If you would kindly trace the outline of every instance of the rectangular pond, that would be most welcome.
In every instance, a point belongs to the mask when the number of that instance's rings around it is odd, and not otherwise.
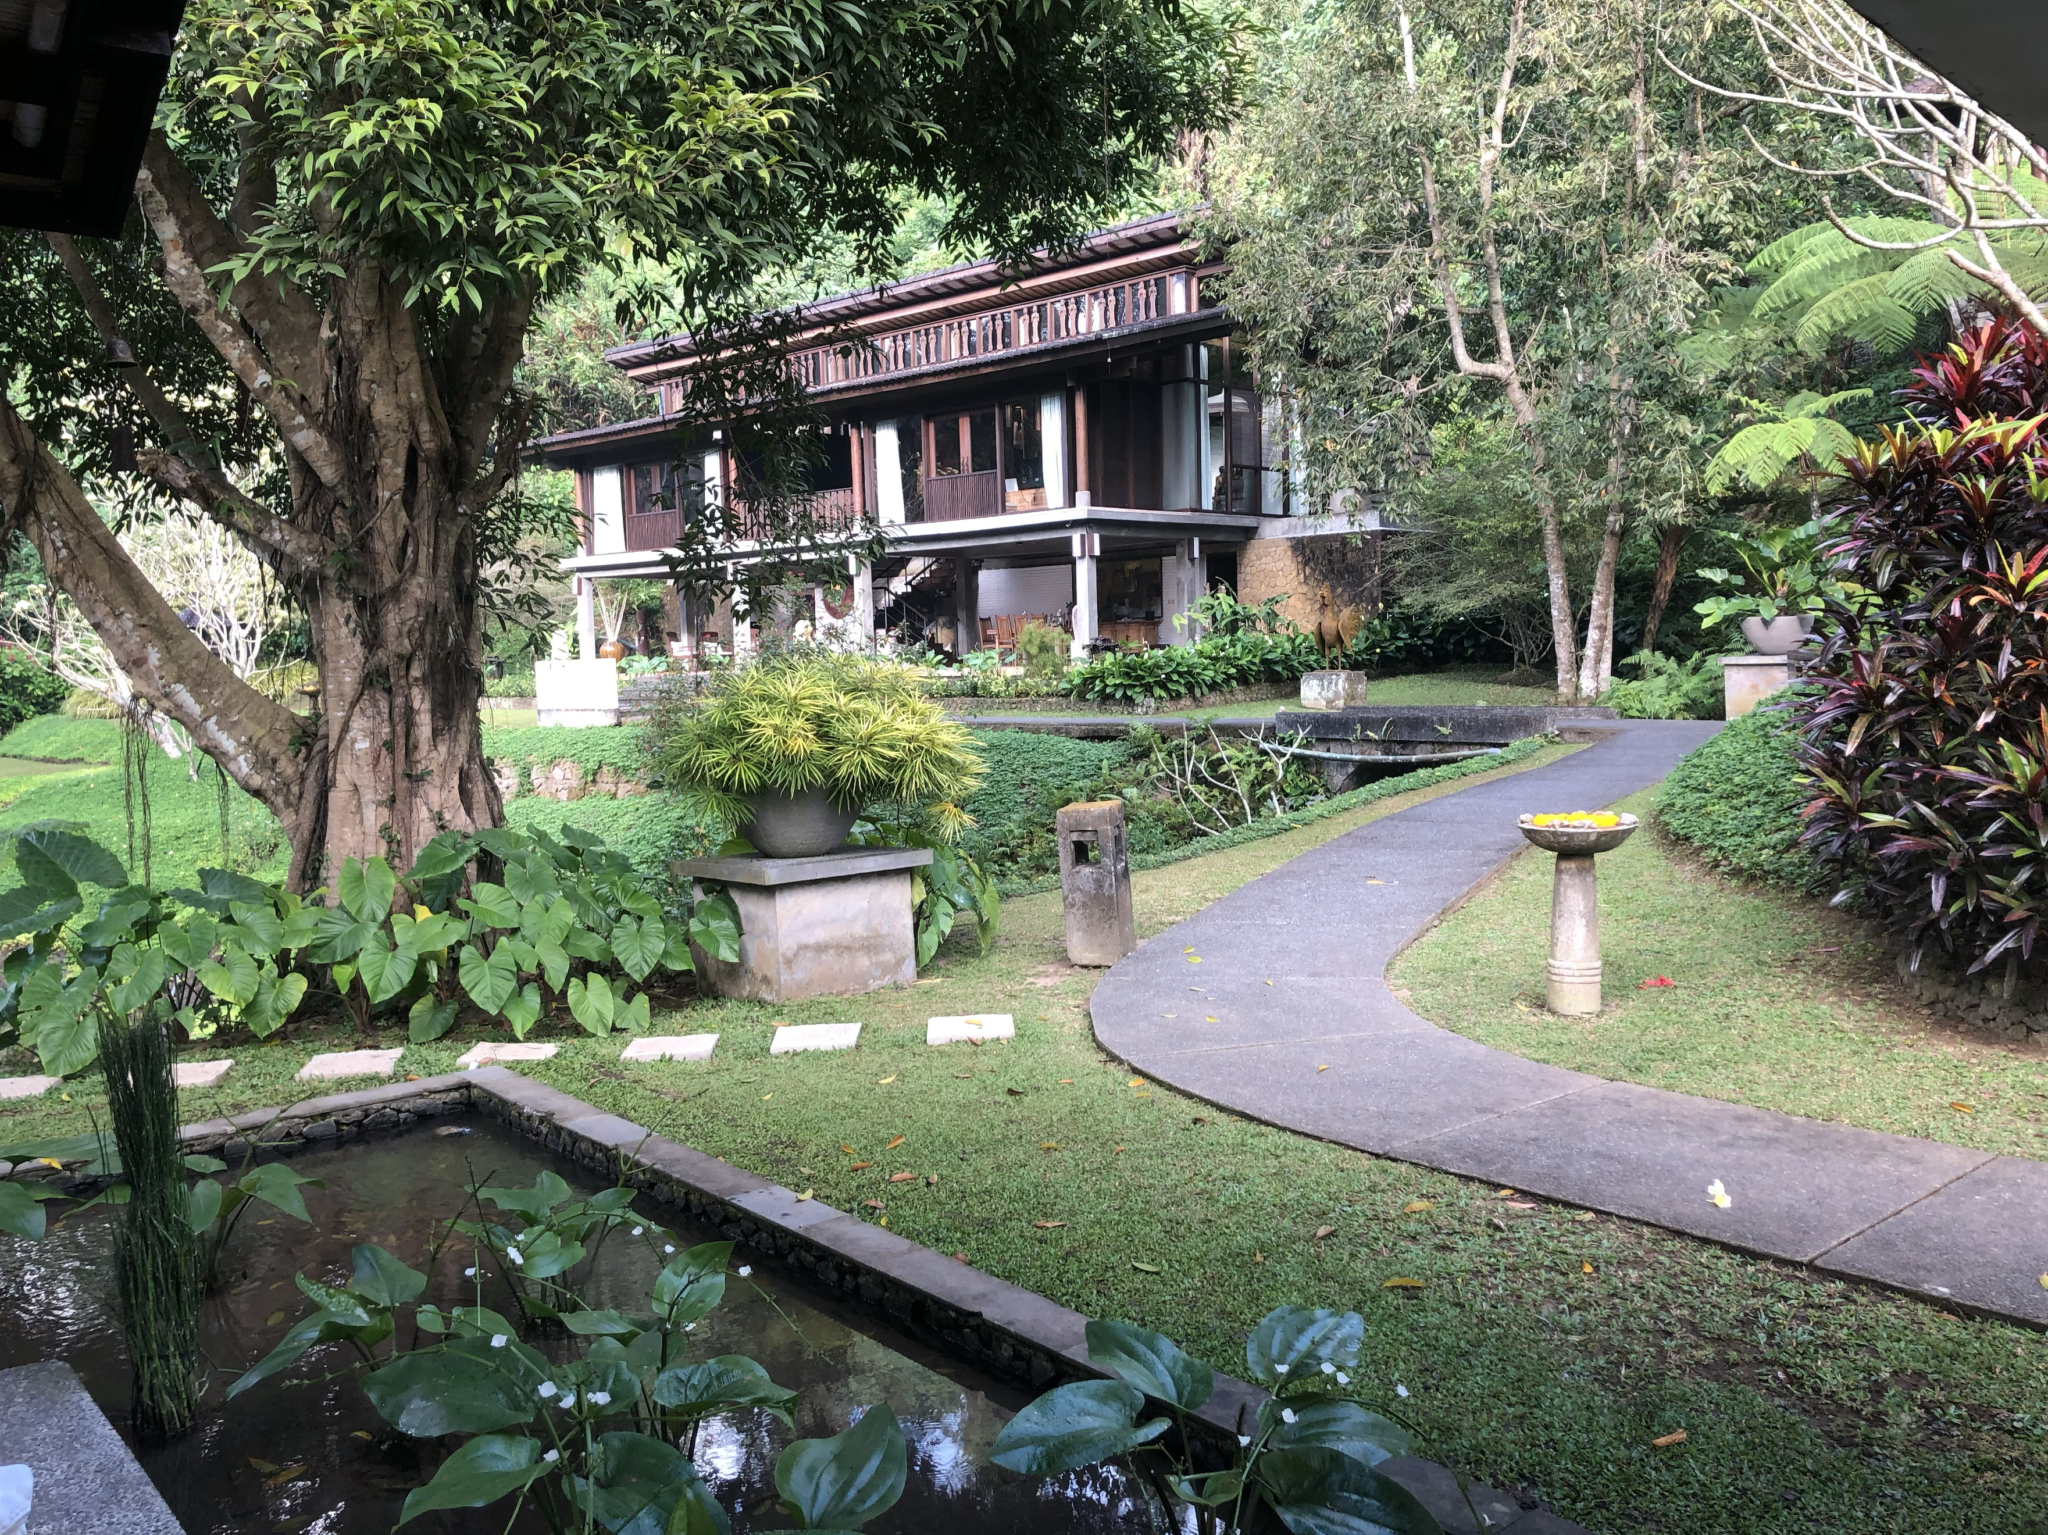
[[[202,1347],[214,1371],[199,1424],[172,1444],[136,1448],[142,1464],[190,1535],[388,1535],[409,1492],[429,1479],[445,1447],[395,1432],[373,1411],[343,1346],[329,1346],[227,1403],[226,1387],[312,1309],[293,1277],[346,1282],[353,1244],[372,1241],[422,1271],[471,1184],[526,1185],[552,1170],[581,1198],[605,1188],[605,1181],[482,1115],[293,1156],[291,1166],[326,1186],[303,1190],[313,1226],[257,1204],[234,1233],[203,1322]],[[773,1461],[789,1441],[839,1434],[868,1403],[889,1403],[909,1440],[909,1483],[901,1501],[866,1527],[876,1535],[965,1530],[1076,1535],[1143,1527],[1146,1518],[1118,1472],[1104,1468],[1053,1479],[1024,1478],[988,1464],[989,1445],[1029,1394],[925,1349],[845,1301],[782,1279],[733,1271],[723,1304],[696,1326],[694,1358],[739,1352],[759,1361],[778,1384],[800,1391],[792,1429],[754,1408],[706,1421],[695,1442],[695,1463],[740,1532],[791,1528],[774,1495]],[[114,1209],[103,1206],[56,1219],[40,1245],[0,1236],[0,1368],[54,1358],[69,1362],[108,1417],[126,1433],[128,1368],[114,1307]],[[641,1245],[614,1240],[601,1247],[583,1291],[591,1306],[642,1312],[660,1261]],[[473,1303],[467,1244],[459,1239],[439,1256],[425,1298],[444,1306]],[[511,1500],[481,1510],[427,1513],[404,1527],[416,1532],[506,1533]],[[677,1232],[677,1244],[717,1240],[643,1194],[634,1208]],[[528,1338],[550,1357],[573,1357],[575,1339]],[[508,1535],[543,1531],[546,1523],[529,1508]],[[486,1293],[483,1303],[511,1311],[507,1298]]]

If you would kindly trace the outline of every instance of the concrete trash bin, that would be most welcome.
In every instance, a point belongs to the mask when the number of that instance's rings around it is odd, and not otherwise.
[[[1122,802],[1115,800],[1071,804],[1057,812],[1056,822],[1068,957],[1074,965],[1109,966],[1136,948],[1126,833]]]

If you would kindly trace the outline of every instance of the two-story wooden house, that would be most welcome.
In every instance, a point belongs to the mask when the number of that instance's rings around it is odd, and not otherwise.
[[[1175,214],[1115,226],[1008,282],[990,262],[968,264],[807,305],[792,362],[832,424],[831,450],[817,492],[885,526],[892,557],[816,606],[819,618],[928,638],[953,651],[1002,642],[1034,615],[1069,630],[1077,654],[1098,640],[1186,643],[1192,626],[1174,621],[1218,580],[1252,600],[1279,593],[1308,622],[1328,586],[1340,603],[1375,600],[1375,551],[1344,518],[1303,515],[1282,404],[1256,389],[1229,316],[1211,296],[1214,273]],[[594,647],[594,582],[666,575],[661,550],[676,538],[677,496],[663,492],[677,465],[715,496],[732,473],[717,432],[688,440],[675,410],[695,357],[684,335],[615,349],[606,358],[655,394],[663,409],[644,420],[559,435],[540,444],[549,464],[575,472],[585,543],[567,567],[578,577],[584,654]],[[673,651],[690,655],[702,641],[744,645],[746,622],[723,603],[714,612],[673,612]]]

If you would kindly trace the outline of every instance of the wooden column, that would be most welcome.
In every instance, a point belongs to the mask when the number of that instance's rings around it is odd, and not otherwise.
[[[863,423],[853,423],[850,428],[850,452],[853,504],[856,518],[865,518],[869,511],[868,480],[866,469],[866,429]]]
[[[1088,430],[1087,385],[1076,386],[1073,392],[1073,424],[1074,447],[1072,455],[1074,484],[1073,505],[1077,508],[1088,508],[1092,503]]]

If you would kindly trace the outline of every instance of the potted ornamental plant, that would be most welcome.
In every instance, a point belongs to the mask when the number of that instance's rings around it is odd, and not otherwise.
[[[1794,528],[1725,535],[1743,569],[1736,571],[1717,567],[1701,568],[1696,574],[1723,590],[1694,605],[1706,629],[1734,618],[1754,650],[1765,655],[1787,655],[1798,648],[1812,630],[1814,618],[1830,597],[1842,598],[1848,594],[1819,548],[1828,532],[1825,519],[1813,519]]]
[[[958,803],[983,775],[983,764],[966,731],[923,694],[909,670],[883,661],[810,649],[772,654],[719,676],[696,703],[666,701],[655,721],[652,752],[668,789],[694,796],[739,829],[760,852],[772,857],[814,856],[836,850],[865,808],[887,805],[901,821],[906,810],[946,841],[971,824]]]

